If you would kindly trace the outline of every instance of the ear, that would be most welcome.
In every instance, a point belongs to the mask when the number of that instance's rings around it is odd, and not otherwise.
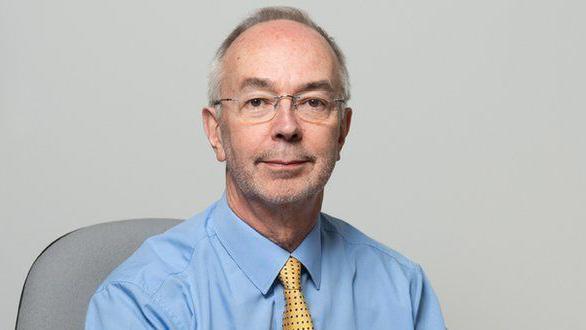
[[[221,137],[221,131],[220,122],[218,116],[217,109],[213,107],[204,107],[202,110],[202,119],[205,133],[218,161],[222,162],[226,159]]]
[[[352,110],[350,107],[346,107],[348,108],[343,109],[343,116],[340,125],[340,132],[338,140],[338,151],[337,160],[340,160],[340,153],[345,142],[347,136],[349,132],[351,123],[352,115]]]

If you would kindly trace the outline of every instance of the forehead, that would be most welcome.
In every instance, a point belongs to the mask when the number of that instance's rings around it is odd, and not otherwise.
[[[277,20],[258,24],[248,29],[237,38],[227,51],[224,58],[224,77],[223,86],[232,91],[237,91],[242,82],[246,79],[255,78],[270,80],[280,89],[288,89],[314,81],[329,80],[334,86],[334,74],[336,67],[335,55],[326,40],[316,31],[302,24],[287,20]]]

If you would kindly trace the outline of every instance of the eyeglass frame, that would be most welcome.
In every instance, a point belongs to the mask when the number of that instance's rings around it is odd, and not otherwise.
[[[298,102],[301,98],[302,93],[294,95],[289,94],[285,94],[278,96],[273,96],[272,98],[275,102],[273,109],[273,116],[266,121],[272,120],[275,116],[277,112],[280,101],[285,98],[291,98],[291,104],[289,108],[293,110],[297,110]],[[216,106],[221,105],[221,102],[228,101],[240,102],[243,101],[238,99],[232,98],[223,98],[212,102],[212,106]],[[331,101],[332,105],[339,103],[344,104],[348,101],[342,97],[337,99],[332,99]],[[336,106],[336,111],[340,108]],[[250,99],[255,99],[254,97]]]

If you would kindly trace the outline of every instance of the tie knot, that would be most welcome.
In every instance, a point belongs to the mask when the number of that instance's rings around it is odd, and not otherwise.
[[[286,290],[301,290],[301,263],[294,257],[290,256],[285,265],[279,272],[279,278],[285,289]]]

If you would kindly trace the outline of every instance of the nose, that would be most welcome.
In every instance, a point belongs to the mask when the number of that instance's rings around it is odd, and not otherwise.
[[[301,140],[302,136],[302,131],[293,108],[293,102],[292,98],[283,98],[278,102],[275,116],[271,122],[272,128],[272,136],[273,140],[281,140],[292,143]]]

